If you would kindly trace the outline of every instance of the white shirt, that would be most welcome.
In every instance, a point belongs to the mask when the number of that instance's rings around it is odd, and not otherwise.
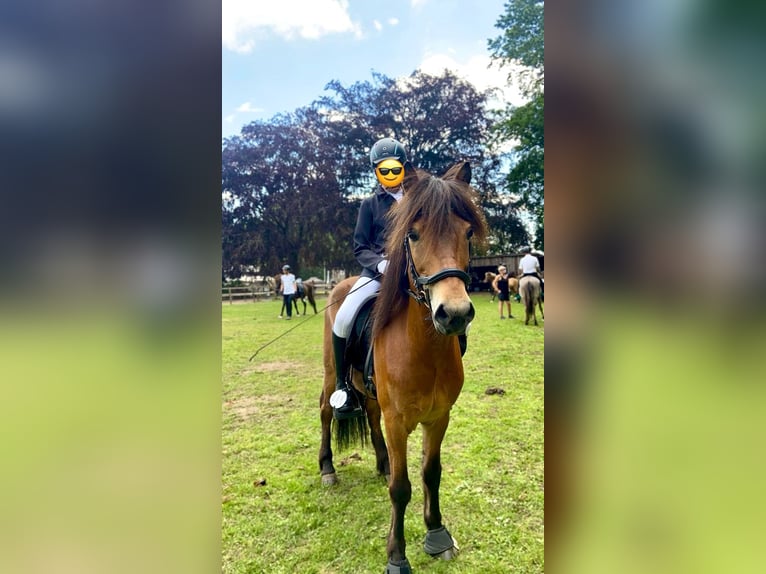
[[[282,274],[281,278],[282,291],[283,295],[295,294],[296,290],[296,277],[291,273],[287,274]]]
[[[539,271],[539,260],[534,256],[530,254],[526,254],[520,261],[519,265],[519,269],[524,273],[533,273]]]
[[[403,195],[403,191],[401,185],[396,193],[389,190],[387,190],[387,193],[393,197],[397,202],[397,203],[402,200]]]

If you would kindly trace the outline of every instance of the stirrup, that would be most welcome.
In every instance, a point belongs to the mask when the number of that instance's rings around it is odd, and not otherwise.
[[[360,404],[354,405],[355,401],[355,397],[351,396],[353,391],[338,389],[332,393],[329,400],[329,404],[333,407],[333,415],[336,420],[340,420],[359,417],[363,415],[363,410]]]

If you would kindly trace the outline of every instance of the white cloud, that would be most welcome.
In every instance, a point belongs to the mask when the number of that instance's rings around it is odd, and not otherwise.
[[[385,20],[386,24],[392,27],[397,26],[400,22],[398,18],[392,17]],[[379,20],[375,19],[373,23],[374,28],[379,32],[383,30],[384,26]]]
[[[232,123],[235,118],[236,114],[230,114],[226,116],[224,118],[227,123]]]
[[[526,101],[516,86],[508,86],[508,68],[499,68],[496,64],[489,68],[490,57],[482,54],[474,56],[463,62],[458,61],[450,55],[444,54],[429,54],[424,58],[419,67],[421,71],[434,75],[441,75],[446,68],[459,77],[468,81],[482,91],[493,87],[498,90],[496,97],[490,101],[490,105],[500,107],[508,103],[515,105],[522,105]]]
[[[222,45],[229,50],[246,53],[251,51],[255,46],[257,33],[270,32],[287,39],[298,37],[309,39],[317,39],[324,35],[336,33],[353,33],[357,36],[361,35],[360,24],[352,22],[348,10],[348,0],[282,0],[275,2],[244,0],[222,0]]]
[[[245,113],[260,113],[264,111],[263,108],[258,108],[252,106],[251,102],[247,101],[249,102],[245,102],[236,108],[236,112]]]

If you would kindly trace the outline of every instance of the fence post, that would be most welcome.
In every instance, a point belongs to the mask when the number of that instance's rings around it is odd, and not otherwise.
[[[230,286],[228,289],[229,299],[229,303],[232,304],[233,302],[232,293],[232,289]]]

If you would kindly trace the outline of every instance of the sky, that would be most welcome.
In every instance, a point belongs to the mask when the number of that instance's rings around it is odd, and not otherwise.
[[[519,105],[522,100],[516,89],[507,84],[508,69],[491,65],[487,42],[501,33],[494,25],[504,10],[504,0],[391,0],[385,2],[365,0],[222,0],[222,138],[238,134],[243,126],[255,120],[267,120],[280,113],[291,112],[312,102],[325,94],[324,88],[331,80],[338,80],[345,86],[372,80],[372,71],[394,78],[408,76],[417,69],[439,76],[446,68],[483,90],[492,87],[501,88],[502,100]]]

